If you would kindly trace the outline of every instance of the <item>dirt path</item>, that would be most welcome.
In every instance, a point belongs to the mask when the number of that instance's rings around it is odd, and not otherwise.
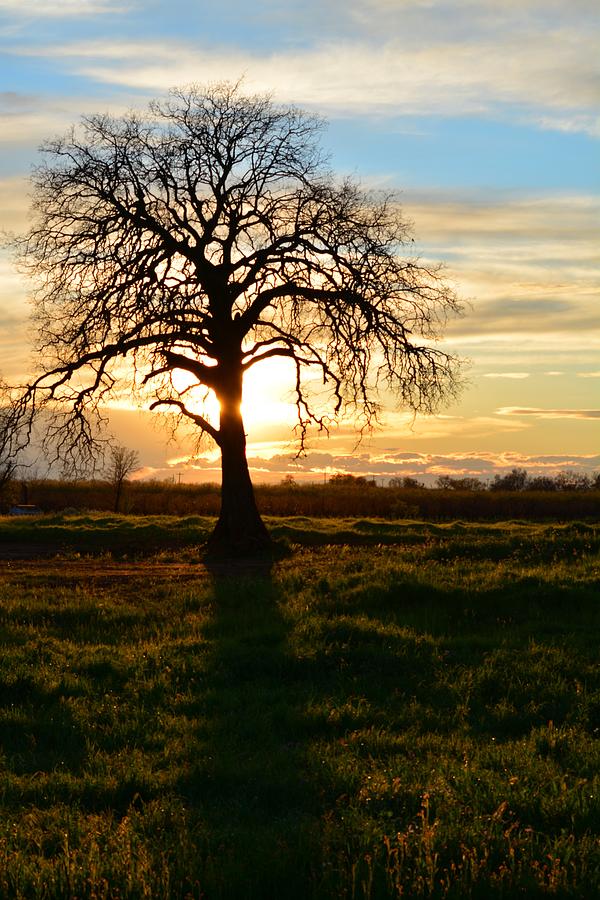
[[[3,558],[0,562],[0,581],[11,580],[21,577],[40,577],[46,581],[59,580],[99,580],[107,582],[132,578],[157,578],[161,579],[206,577],[210,573],[202,563],[154,563],[145,561],[135,562],[125,561],[121,563],[90,558],[79,560],[72,560],[56,558],[32,558]]]
[[[47,545],[43,545],[39,553],[34,545],[28,545],[28,555],[16,551],[14,556],[7,555],[5,545],[0,560],[0,582],[34,578],[42,580],[46,583],[50,581],[96,581],[104,584],[137,578],[164,580],[187,580],[201,578],[259,576],[267,573],[269,567],[262,562],[254,562],[250,560],[236,560],[207,564],[200,562],[159,562],[151,560],[129,561],[119,561],[90,557],[79,559],[69,559],[49,554]]]

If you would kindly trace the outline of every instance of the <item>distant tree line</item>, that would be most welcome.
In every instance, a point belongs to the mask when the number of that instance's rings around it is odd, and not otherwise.
[[[498,521],[510,519],[571,521],[584,519],[597,521],[600,517],[600,477],[567,472],[541,480],[517,469],[488,483],[478,479],[446,476],[439,478],[434,488],[428,488],[410,475],[393,479],[383,487],[370,477],[343,473],[331,474],[326,482],[305,483],[287,474],[279,484],[256,485],[257,501],[261,514],[275,516],[372,517],[395,519]],[[127,476],[137,464],[137,459],[125,459],[132,467],[124,474],[119,451],[110,461],[102,480],[57,480],[40,478],[14,479],[0,486],[0,512],[6,512],[13,503],[30,502],[46,512],[103,510],[138,515],[218,515],[220,507],[220,485],[216,483],[179,484],[173,481],[143,480],[130,481]]]
[[[530,491],[570,492],[575,491],[591,491],[600,489],[600,472],[590,475],[579,472],[564,470],[555,475],[540,475],[530,476],[525,468],[514,468],[508,473],[494,476],[493,480],[483,479],[473,476],[459,476],[443,475],[438,477],[434,485],[434,489],[449,491],[507,491],[511,492]],[[328,484],[340,488],[372,488],[378,486],[375,478],[336,472],[329,477]],[[429,489],[425,483],[412,476],[390,477],[386,487],[397,490],[408,490]],[[282,481],[283,485],[292,486],[296,483],[293,476],[287,474]]]
[[[530,476],[525,468],[513,468],[510,472],[502,475],[495,475],[492,481],[486,480],[471,476],[458,477],[447,475],[440,476],[435,483],[436,489],[459,491],[507,491],[511,492],[530,491],[539,491],[564,492],[600,490],[600,473],[589,474],[564,470],[555,475],[542,475]],[[425,488],[425,484],[410,476],[404,476],[400,478],[391,478],[388,485],[393,488],[408,489]]]

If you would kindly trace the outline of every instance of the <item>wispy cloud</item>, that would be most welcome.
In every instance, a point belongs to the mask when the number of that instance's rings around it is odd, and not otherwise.
[[[600,410],[594,409],[552,409],[521,407],[503,407],[496,410],[497,414],[507,416],[530,416],[538,418],[551,419],[596,419],[600,418]]]
[[[482,194],[452,198],[433,194],[420,197],[407,192],[404,203],[407,215],[414,221],[419,245],[428,259],[446,259],[448,270],[463,296],[474,298],[464,318],[450,322],[447,333],[452,340],[473,346],[483,340],[509,343],[523,352],[528,341],[546,343],[547,351],[568,351],[570,336],[579,341],[579,353],[594,353],[600,341],[598,314],[598,256],[597,224],[600,213],[598,198],[580,195],[514,198],[508,195],[487,197]],[[510,371],[521,371],[521,365],[512,360]]]
[[[26,147],[30,153],[31,148],[45,139],[64,132],[85,113],[105,112],[109,109],[115,115],[123,113],[133,105],[139,105],[139,97],[134,98],[130,95],[120,95],[118,99],[113,98],[109,104],[105,98],[98,97],[47,95],[41,92],[37,94],[27,94],[15,92],[0,92],[0,144],[14,144]]]
[[[19,17],[42,18],[75,18],[122,12],[131,7],[130,3],[126,5],[108,0],[59,0],[19,0],[0,0],[0,11]]]
[[[577,373],[578,377],[583,378],[600,378],[600,371],[591,371],[589,372],[579,372]]]
[[[599,96],[589,61],[596,58],[594,34],[564,29],[537,34],[502,32],[423,39],[402,28],[402,36],[369,42],[357,36],[334,40],[320,40],[316,34],[312,43],[301,49],[295,47],[266,54],[243,49],[215,49],[178,41],[129,41],[101,40],[53,45],[22,45],[13,52],[63,59],[71,70],[97,81],[160,91],[176,83],[236,78],[244,74],[251,89],[274,90],[278,97],[329,111],[375,114],[443,115],[509,114],[509,107],[514,106],[512,116],[521,119],[534,115],[540,126],[600,133],[596,107]]]
[[[28,180],[22,177],[0,179],[0,231],[16,231],[21,229],[26,225],[29,202],[29,185]],[[6,271],[2,274],[6,277]]]
[[[497,453],[407,453],[399,452],[354,454],[330,452],[313,452],[299,459],[285,453],[263,456],[250,453],[249,464],[255,481],[275,481],[290,473],[302,481],[319,481],[336,472],[366,476],[386,481],[391,477],[414,476],[431,485],[439,475],[474,476],[485,480],[507,472],[516,467],[526,468],[530,475],[554,474],[566,469],[589,473],[595,472],[600,466],[600,456],[571,454],[533,455],[513,452]],[[219,476],[218,460],[212,455],[200,456],[183,456],[170,460],[164,472],[181,472],[185,481]]]
[[[482,377],[486,378],[495,379],[511,379],[518,380],[525,379],[530,377],[530,373],[526,372],[492,372],[490,373],[484,373]]]

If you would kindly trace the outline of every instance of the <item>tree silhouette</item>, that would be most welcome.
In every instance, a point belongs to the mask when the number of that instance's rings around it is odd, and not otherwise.
[[[114,512],[118,514],[120,507],[120,503],[124,484],[130,474],[140,468],[140,461],[138,451],[119,445],[114,445],[110,450],[109,463],[106,474],[109,481],[114,489]]]
[[[0,498],[4,498],[8,488],[21,464],[18,457],[23,442],[21,438],[19,423],[21,419],[15,400],[7,383],[0,376]]]
[[[216,441],[222,456],[222,508],[212,543],[231,552],[246,552],[269,541],[256,507],[246,457],[246,437],[240,408],[244,375],[250,368],[271,358],[289,358],[294,366],[299,443],[302,449],[310,425],[327,430],[330,420],[308,389],[315,369],[329,394],[331,414],[352,413],[360,429],[377,422],[379,387],[394,390],[401,406],[429,412],[455,390],[455,360],[434,345],[449,314],[459,311],[459,304],[437,268],[399,255],[412,239],[395,197],[365,193],[353,180],[335,181],[317,144],[322,121],[297,109],[276,106],[267,96],[245,96],[238,85],[226,84],[172,91],[168,100],[151,104],[147,114],[87,117],[65,137],[45,143],[45,160],[34,173],[34,225],[17,244],[21,262],[35,279],[34,309],[41,370],[21,394],[21,417],[53,413],[45,434],[62,457],[94,453],[95,428],[110,397],[119,389],[151,397],[151,408],[170,408]],[[200,387],[215,394],[220,406],[220,422],[209,421],[195,392]]]

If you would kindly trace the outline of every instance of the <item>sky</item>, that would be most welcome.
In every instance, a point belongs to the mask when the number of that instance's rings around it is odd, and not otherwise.
[[[600,470],[600,316],[598,267],[600,251],[600,8],[595,0],[319,0],[256,0],[252,3],[203,0],[0,0],[0,228],[20,232],[28,223],[28,177],[43,139],[62,133],[84,113],[138,109],[175,86],[243,78],[249,92],[270,92],[276,102],[297,104],[328,119],[322,142],[337,176],[352,175],[368,188],[397,190],[422,259],[444,261],[448,279],[465,301],[465,316],[450,323],[441,346],[467,360],[461,398],[435,416],[414,417],[386,398],[382,427],[358,445],[351,423],[343,422],[326,438],[314,436],[306,457],[296,460],[287,370],[255,369],[245,395],[249,461],[255,481],[277,481],[291,473],[299,480],[319,480],[336,470],[386,479],[410,474],[431,483],[442,473],[490,478],[519,466],[533,474]],[[218,453],[208,444],[195,454],[186,438],[172,445],[149,411],[122,408],[111,411],[111,426],[118,441],[140,451],[140,477],[218,481]],[[4,251],[0,257],[0,373],[11,383],[31,372],[29,287]]]

